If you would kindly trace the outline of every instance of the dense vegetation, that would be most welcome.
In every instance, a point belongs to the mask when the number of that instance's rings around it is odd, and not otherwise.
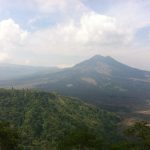
[[[62,150],[106,150],[104,149],[111,150],[149,150],[150,148],[150,127],[148,123],[144,122],[140,121],[142,122],[137,122],[133,125],[126,129],[124,133],[125,134],[124,139],[120,140],[120,142],[114,143],[110,145],[103,145],[104,140],[100,139],[97,138],[96,134],[91,133],[87,128],[82,128],[78,129],[78,128],[74,130],[65,136],[58,142],[56,147],[55,148],[55,149]],[[20,141],[21,136],[16,129],[8,123],[4,122],[0,122],[0,150],[19,150],[23,149],[22,145],[21,140]],[[47,146],[49,145],[47,145],[43,146],[45,147],[41,147],[41,149],[53,149]],[[35,148],[31,147],[27,149],[33,149]],[[37,149],[39,149],[38,146]]]
[[[4,122],[0,121],[0,150],[19,150],[20,148],[20,143],[21,143],[20,139],[20,135],[18,131],[17,132],[17,128],[13,127],[12,124],[7,123],[9,122],[2,121]]]
[[[146,122],[138,122],[134,125],[128,128],[123,132],[118,128],[118,124],[120,120],[117,116],[112,113],[107,112],[100,109],[92,105],[83,102],[77,99],[68,97],[64,97],[59,95],[55,93],[48,93],[39,91],[27,90],[18,90],[12,89],[10,90],[0,89],[0,150],[67,150],[150,150],[150,125]]]
[[[55,93],[48,93],[39,91],[27,90],[17,90],[13,89],[9,90],[1,89],[0,92],[0,122],[5,122],[6,121],[10,123],[12,128],[17,128],[20,135],[21,141],[19,147],[26,150],[35,149],[35,150],[54,149],[66,149],[66,146],[70,145],[69,149],[74,148],[79,148],[83,149],[88,147],[93,149],[99,147],[105,149],[108,145],[112,145],[116,141],[118,140],[117,130],[117,125],[120,119],[113,114],[102,110],[94,106],[85,103],[77,99],[68,97],[63,97]]]

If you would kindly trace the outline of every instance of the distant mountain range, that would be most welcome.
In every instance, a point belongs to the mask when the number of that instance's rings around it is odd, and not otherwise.
[[[7,80],[22,78],[24,78],[30,76],[30,77],[33,76],[37,76],[45,74],[53,73],[59,71],[60,69],[56,67],[37,67],[24,65],[20,65],[10,64],[3,63],[1,64],[0,65],[0,81]]]
[[[64,95],[73,96],[78,97],[86,101],[91,102],[95,104],[121,106],[126,106],[126,108],[134,107],[135,106],[148,104],[150,100],[150,72],[137,69],[128,66],[121,63],[110,57],[105,57],[97,55],[90,59],[82,62],[78,64],[71,68],[61,70],[51,73],[45,73],[44,74],[45,70],[39,70],[43,72],[40,76],[35,73],[34,75],[19,79],[13,80],[1,81],[0,84],[1,87],[11,87],[13,86],[19,88],[31,88],[42,89],[48,91],[56,91]]]

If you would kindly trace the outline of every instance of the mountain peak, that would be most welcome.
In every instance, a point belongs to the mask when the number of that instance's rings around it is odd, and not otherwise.
[[[96,55],[95,55],[91,58],[89,59],[92,60],[96,60],[96,61],[100,60],[101,61],[106,60],[110,60],[111,59],[112,61],[113,58],[109,56]]]
[[[104,56],[100,55],[96,54],[98,55],[94,55],[91,59],[93,58],[94,59],[105,58],[109,56]]]
[[[96,72],[102,75],[108,75],[106,76],[111,75],[120,76],[127,76],[129,77],[133,75],[135,71],[136,72],[139,70],[130,67],[126,65],[119,62],[113,58],[109,56],[106,56],[96,55],[91,58],[80,63],[75,66],[74,65],[74,69],[76,69],[83,72],[83,71],[90,72]]]
[[[91,58],[80,63],[74,66],[77,67],[92,67],[92,68],[96,66],[98,62],[99,63],[101,63],[105,64],[103,63],[108,64],[106,63],[113,61],[111,60],[115,60],[109,56],[96,55],[92,57]]]
[[[93,55],[93,57],[78,64],[74,67],[74,69],[79,71],[82,72],[93,72],[98,73],[104,75],[110,76],[111,74],[112,69],[111,66],[111,62],[115,61],[113,60],[114,59],[108,56],[95,55],[94,57]]]
[[[81,64],[84,63],[98,63],[99,62],[108,64],[106,63],[118,62],[116,60],[109,56],[96,55],[87,60],[82,62]]]

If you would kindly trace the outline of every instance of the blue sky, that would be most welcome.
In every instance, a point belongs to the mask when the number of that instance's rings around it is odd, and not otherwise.
[[[0,0],[0,63],[10,63],[39,66],[54,66],[65,67],[73,65],[96,54],[104,55],[104,56],[108,55],[113,57],[122,62],[135,67],[150,70],[150,0],[128,0],[124,1],[120,0],[25,0]]]

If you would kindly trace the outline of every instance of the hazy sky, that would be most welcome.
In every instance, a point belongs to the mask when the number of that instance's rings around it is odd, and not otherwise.
[[[55,65],[63,67],[72,65],[87,58],[91,57],[96,54],[112,56],[122,62],[132,66],[145,69],[150,70],[150,0],[0,0],[0,63],[9,63],[48,66],[55,66]]]

